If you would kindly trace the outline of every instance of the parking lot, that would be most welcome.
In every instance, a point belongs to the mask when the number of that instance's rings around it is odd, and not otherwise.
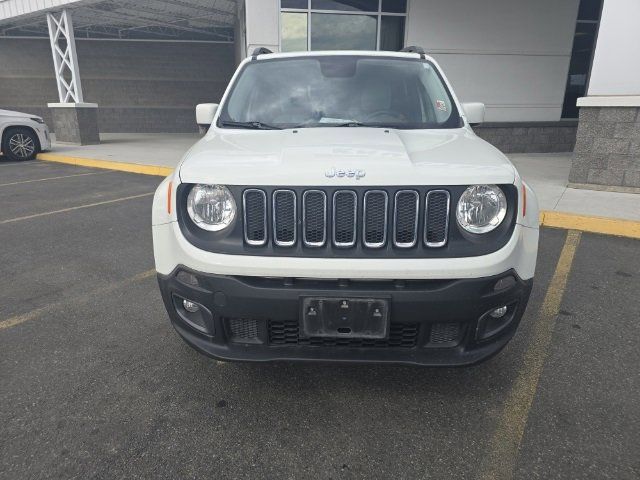
[[[457,369],[429,369],[395,366],[299,364],[243,364],[216,362],[192,351],[171,329],[155,280],[150,224],[152,195],[161,178],[36,161],[16,164],[0,159],[0,381],[0,477],[4,479],[51,478],[307,478],[330,479],[373,478],[592,478],[631,479],[640,477],[640,295],[640,241],[557,229],[542,229],[535,288],[518,334],[502,353],[477,367]]]

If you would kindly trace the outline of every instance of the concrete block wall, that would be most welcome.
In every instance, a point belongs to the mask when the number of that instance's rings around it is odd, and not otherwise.
[[[196,132],[195,104],[219,101],[235,68],[234,44],[218,43],[77,40],[78,57],[85,101],[99,104],[99,124],[101,132]],[[4,39],[0,43],[0,108],[27,112],[43,116],[51,127],[52,123],[47,103],[58,101],[50,47],[47,39]]]
[[[579,125],[573,161],[569,181],[573,183],[602,185],[640,188],[640,107],[580,107]]]
[[[474,128],[475,133],[505,153],[530,153],[567,152],[573,151],[576,138],[577,122],[535,122],[537,123],[485,124]]]

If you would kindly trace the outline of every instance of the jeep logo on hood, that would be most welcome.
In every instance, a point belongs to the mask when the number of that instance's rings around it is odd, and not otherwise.
[[[366,171],[362,169],[338,169],[334,167],[324,173],[327,178],[332,178],[336,177],[341,178],[345,177],[350,178],[355,178],[358,180],[366,176]]]

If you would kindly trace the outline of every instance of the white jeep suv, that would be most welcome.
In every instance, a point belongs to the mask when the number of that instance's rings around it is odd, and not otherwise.
[[[476,136],[469,125],[483,120],[483,104],[460,104],[436,62],[415,47],[408,52],[316,52],[273,54],[259,50],[240,64],[220,104],[198,105],[198,124],[211,124],[207,134],[189,150],[173,174],[163,181],[154,196],[153,235],[156,267],[162,297],[176,331],[195,349],[217,359],[258,361],[283,360],[410,363],[424,365],[463,365],[476,363],[498,352],[512,338],[527,304],[533,281],[538,242],[538,209],[535,196],[503,153]]]

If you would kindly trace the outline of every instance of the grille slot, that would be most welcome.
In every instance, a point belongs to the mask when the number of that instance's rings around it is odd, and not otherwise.
[[[311,337],[309,338],[301,336],[299,324],[297,320],[283,321],[276,321],[270,320],[268,325],[269,333],[269,341],[271,345],[298,345],[344,347],[396,348],[412,348],[416,346],[419,330],[419,324],[407,323],[391,323],[390,328],[389,337],[384,339],[338,338]]]
[[[326,241],[327,221],[327,200],[325,192],[320,190],[306,190],[303,195],[303,241],[306,246],[313,247],[323,247]]]
[[[266,196],[264,191],[257,189],[249,189],[244,191],[243,196],[244,224],[244,230],[245,242],[250,245],[258,246],[265,245],[267,241],[267,219]]]
[[[447,243],[449,222],[450,202],[450,195],[448,191],[444,190],[432,190],[427,193],[425,207],[425,219],[424,240],[426,247],[442,247]]]
[[[371,248],[379,248],[384,246],[386,242],[387,232],[388,210],[388,196],[386,192],[382,190],[372,190],[366,192],[364,196],[363,218],[363,241],[365,246]]]
[[[296,195],[294,191],[290,190],[276,190],[273,194],[273,221],[274,241],[276,245],[283,247],[293,246],[296,242],[296,227],[297,223],[296,200]]]
[[[336,247],[351,247],[355,245],[356,239],[357,196],[354,191],[346,190],[342,190],[334,193],[333,204],[333,242]]]
[[[461,330],[461,324],[457,323],[436,323],[431,325],[430,340],[430,344],[437,346],[453,346],[458,344],[459,342]]]
[[[231,341],[238,343],[259,343],[259,337],[258,320],[254,319],[236,318],[230,318],[228,321],[229,329],[231,333]]]
[[[412,190],[399,190],[395,196],[394,219],[394,226],[393,241],[395,246],[401,248],[409,248],[415,246],[417,242],[418,210],[419,208],[419,196],[417,192]]]

